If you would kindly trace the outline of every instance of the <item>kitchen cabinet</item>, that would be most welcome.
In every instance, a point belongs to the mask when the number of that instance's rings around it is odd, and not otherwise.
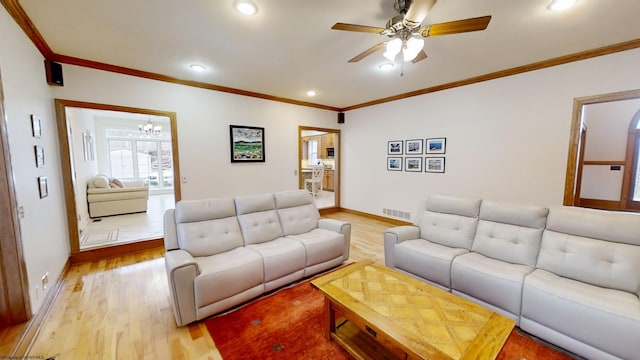
[[[334,170],[326,170],[325,168],[324,172],[323,181],[323,190],[330,191],[334,191]]]
[[[331,148],[332,149],[334,148],[335,144],[335,134],[331,133],[328,133],[321,136],[320,147],[319,158],[329,158],[327,149]]]

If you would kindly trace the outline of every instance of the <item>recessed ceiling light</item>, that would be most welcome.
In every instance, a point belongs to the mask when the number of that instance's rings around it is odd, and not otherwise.
[[[314,90],[309,90],[306,92],[307,96],[308,96],[312,97],[316,95],[318,93]]]
[[[386,71],[392,69],[394,67],[394,63],[388,62],[386,63],[381,64],[377,67],[381,70]]]
[[[250,16],[256,14],[258,10],[257,6],[250,0],[235,0],[233,5],[236,10],[240,13],[244,15]]]
[[[189,65],[191,66],[189,67],[194,71],[198,72],[202,72],[206,70],[206,67],[202,65],[196,64]]]
[[[564,10],[572,6],[576,3],[576,0],[553,0],[548,4],[547,9],[553,11],[559,11]]]

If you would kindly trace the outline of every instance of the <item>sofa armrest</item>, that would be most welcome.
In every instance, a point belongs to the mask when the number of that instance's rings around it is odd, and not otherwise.
[[[174,314],[177,325],[182,326],[192,322],[196,320],[195,298],[194,291],[194,280],[196,276],[200,274],[200,270],[195,260],[187,251],[178,249],[165,252],[165,264]]]
[[[138,180],[133,180],[129,181],[122,181],[123,185],[125,185],[126,188],[133,187],[146,187],[144,183],[144,181]]]
[[[384,245],[385,265],[388,267],[395,268],[395,263],[393,257],[393,250],[395,246],[403,241],[415,239],[419,238],[420,234],[420,227],[412,225],[408,225],[406,226],[400,226],[389,229],[385,231],[384,236]]]
[[[351,224],[348,222],[335,219],[322,218],[318,220],[318,228],[334,231],[343,235],[345,244],[344,242],[343,260],[347,261],[349,257],[350,244]]]

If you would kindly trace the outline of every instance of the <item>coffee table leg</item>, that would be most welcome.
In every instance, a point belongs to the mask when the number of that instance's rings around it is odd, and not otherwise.
[[[324,300],[325,312],[324,310],[325,318],[325,337],[329,340],[331,340],[331,333],[335,331],[335,311],[331,305],[331,301],[326,297]]]

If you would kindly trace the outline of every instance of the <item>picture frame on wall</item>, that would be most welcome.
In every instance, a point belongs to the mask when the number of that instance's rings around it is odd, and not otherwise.
[[[388,157],[387,160],[387,170],[390,171],[401,171],[402,169],[402,157]]]
[[[395,140],[393,141],[388,141],[388,155],[402,155],[403,153],[403,141],[401,140]]]
[[[42,135],[42,119],[34,114],[31,114],[32,135],[36,138],[40,138]]]
[[[422,172],[422,158],[420,157],[406,157],[405,160],[405,171],[408,172]]]
[[[427,138],[425,144],[425,154],[445,154],[446,152],[446,138]]]
[[[444,173],[445,171],[445,157],[425,157],[425,172],[432,173]]]
[[[423,140],[421,139],[414,139],[410,140],[406,140],[405,145],[406,149],[405,151],[406,155],[422,155],[423,153]]]
[[[242,126],[236,125],[230,125],[230,147],[231,163],[253,162],[265,162],[265,129],[261,127]]]
[[[48,183],[47,176],[40,176],[39,178],[38,176],[38,181],[39,195],[41,199],[47,197],[48,195]]]
[[[40,168],[44,167],[45,163],[44,154],[44,148],[41,146],[36,145],[35,144],[34,149],[36,164],[36,168]]]

